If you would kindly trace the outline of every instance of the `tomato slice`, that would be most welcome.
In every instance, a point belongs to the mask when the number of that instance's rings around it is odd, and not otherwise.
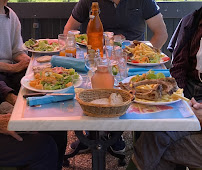
[[[138,61],[134,60],[130,61],[133,63],[140,63]]]
[[[169,61],[170,59],[170,58],[166,56],[167,57],[163,57],[162,60],[165,61]]]

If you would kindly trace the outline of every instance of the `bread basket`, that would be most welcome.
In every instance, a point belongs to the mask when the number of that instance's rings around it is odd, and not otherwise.
[[[127,110],[131,103],[132,95],[128,92],[124,90],[118,89],[89,89],[87,90],[81,91],[81,92],[77,94],[76,98],[78,102],[83,110],[84,114],[95,117],[118,117],[126,113]],[[123,99],[123,103],[117,105],[103,104],[98,104],[90,103],[92,100],[104,98],[109,98],[109,97],[112,93],[116,93],[121,95]]]

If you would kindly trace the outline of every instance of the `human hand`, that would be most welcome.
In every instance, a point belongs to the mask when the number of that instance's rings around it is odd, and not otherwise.
[[[30,62],[25,61],[21,61],[15,64],[12,64],[12,68],[11,72],[17,72],[15,73],[20,72],[24,70],[28,67],[29,63]]]
[[[6,97],[5,96],[5,100],[14,106],[17,99],[17,96],[16,95],[12,93],[8,93]]]
[[[192,108],[193,111],[197,117],[201,125],[202,128],[202,104],[197,102],[194,98],[192,98],[189,103],[189,104]]]
[[[9,135],[13,137],[19,141],[23,141],[23,138],[16,133],[17,132],[12,131],[8,131],[7,128],[8,122],[10,118],[11,114],[0,114],[0,133],[7,135]]]
[[[23,53],[24,54],[21,54],[15,58],[15,61],[18,63],[14,64],[13,65],[13,70],[14,72],[18,72],[22,71],[28,67],[30,61],[30,57]]]

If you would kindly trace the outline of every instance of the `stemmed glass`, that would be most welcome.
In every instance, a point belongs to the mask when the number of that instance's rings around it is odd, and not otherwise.
[[[114,76],[115,82],[114,80],[114,84],[116,87],[119,83],[121,81],[126,78],[127,78],[127,54],[124,52],[123,51],[119,46],[113,46],[112,49],[108,49],[107,54],[107,55],[110,60],[111,71],[113,76]]]
[[[88,70],[89,70],[88,73],[88,78],[86,84],[86,88],[90,88],[91,86],[90,80],[93,75],[97,69],[98,64],[99,65],[101,58],[100,60],[100,56],[95,54],[96,55],[88,54],[85,56],[85,65]]]

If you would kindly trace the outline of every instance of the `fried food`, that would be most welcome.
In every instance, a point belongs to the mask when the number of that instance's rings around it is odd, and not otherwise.
[[[134,44],[130,46],[126,46],[125,49],[126,52],[129,53],[129,57],[128,61],[134,63],[160,63],[162,57],[164,57],[166,56],[159,51],[159,50],[147,45],[144,43],[136,41],[134,41]]]

